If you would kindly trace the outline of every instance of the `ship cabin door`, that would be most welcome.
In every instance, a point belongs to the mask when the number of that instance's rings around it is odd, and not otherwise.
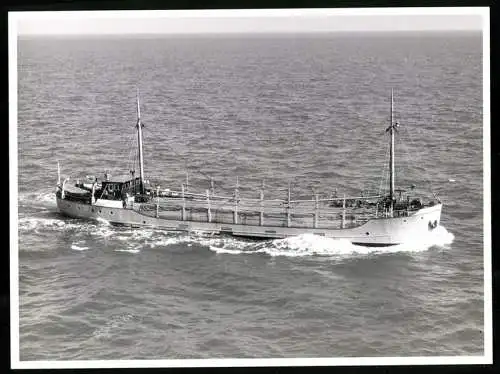
[[[119,182],[118,182],[107,181],[102,183],[103,193],[102,198],[109,200],[121,200],[122,198],[123,183]]]

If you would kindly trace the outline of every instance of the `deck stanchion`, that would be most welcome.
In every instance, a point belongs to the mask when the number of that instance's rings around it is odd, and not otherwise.
[[[214,181],[212,177],[210,177],[210,192],[213,197],[214,194]]]
[[[345,226],[345,220],[346,204],[345,194],[344,192],[343,199],[343,206],[342,215],[341,228],[343,229]]]
[[[57,163],[57,173],[58,177],[57,184],[59,186],[61,182],[60,166],[58,161]]]
[[[210,197],[210,193],[208,189],[206,190],[207,206],[207,217],[209,224],[212,220],[211,211]]]
[[[291,225],[291,189],[290,184],[289,182],[288,189],[288,193],[287,210],[287,227],[290,227]]]
[[[182,221],[185,221],[186,217],[186,212],[185,195],[185,187],[183,183],[182,186],[182,217]]]
[[[157,186],[157,195],[156,212],[156,218],[160,217],[159,216],[159,194],[160,186]]]
[[[264,223],[264,185],[264,181],[262,181],[262,186],[260,192],[260,225],[261,227]]]
[[[318,227],[319,209],[319,198],[317,193],[315,193],[315,204],[314,221],[314,228],[316,228]]]
[[[238,222],[238,212],[239,194],[239,182],[238,177],[237,177],[235,190],[234,195],[235,202],[233,214],[233,220],[234,224],[237,224]]]
[[[95,192],[96,182],[93,182],[92,186],[91,197],[91,205],[94,205],[96,200],[95,199]]]
[[[69,179],[70,178],[67,178],[63,181],[61,191],[61,199],[65,199],[65,191],[64,189],[65,185]]]

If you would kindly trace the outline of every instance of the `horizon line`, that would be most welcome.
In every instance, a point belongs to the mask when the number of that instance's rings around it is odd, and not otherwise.
[[[270,35],[275,34],[286,35],[309,34],[346,34],[350,33],[377,34],[420,33],[482,33],[482,29],[427,29],[423,30],[419,29],[405,29],[401,30],[311,30],[289,31],[196,31],[174,32],[105,32],[59,33],[26,33],[18,34],[18,37],[45,37],[58,36],[62,37],[83,36],[90,36],[94,37],[103,36],[193,36],[208,35],[212,36],[217,35],[225,36],[236,35]]]

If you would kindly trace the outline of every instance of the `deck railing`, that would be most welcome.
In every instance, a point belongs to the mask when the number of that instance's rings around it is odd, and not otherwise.
[[[212,195],[210,189],[204,194],[181,191],[169,191],[169,197],[160,197],[158,189],[153,199],[150,198],[148,203],[137,204],[141,213],[150,216],[167,219],[177,220],[255,225],[259,226],[321,228],[346,228],[359,226],[369,220],[385,214],[379,212],[377,202],[372,202],[369,206],[361,202],[378,201],[382,196],[363,196],[335,198],[320,198],[317,194],[311,199],[264,199],[262,192],[259,198],[245,198],[230,196]],[[359,202],[354,206],[347,206],[346,201]],[[342,201],[342,206],[330,206],[337,201]]]

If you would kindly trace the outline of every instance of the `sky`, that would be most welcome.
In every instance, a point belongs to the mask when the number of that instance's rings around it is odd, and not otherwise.
[[[151,33],[180,34],[203,33],[223,33],[296,32],[375,31],[419,31],[442,30],[482,30],[487,8],[380,8],[378,9],[327,9],[253,10],[193,11],[154,11],[32,12],[14,12],[14,17],[9,18],[9,22],[16,23],[18,35],[112,34],[146,34]]]

